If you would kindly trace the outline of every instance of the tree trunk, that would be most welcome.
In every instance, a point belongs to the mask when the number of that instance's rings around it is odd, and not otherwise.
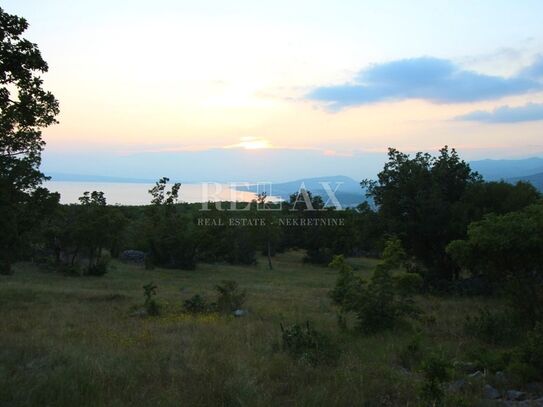
[[[0,274],[3,275],[9,275],[13,274],[13,272],[11,260],[9,255],[4,255],[0,257]]]
[[[267,245],[267,249],[268,265],[270,270],[273,270],[273,268],[271,256],[271,243],[269,239],[268,240]]]

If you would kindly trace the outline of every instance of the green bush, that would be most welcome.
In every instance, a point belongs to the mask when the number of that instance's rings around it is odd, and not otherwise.
[[[543,323],[540,322],[536,324],[535,328],[528,333],[525,340],[517,349],[515,353],[515,359],[509,369],[510,372],[524,382],[541,380],[543,377]]]
[[[205,298],[199,294],[197,294],[190,298],[184,301],[184,309],[186,312],[195,314],[198,313],[204,313],[210,310],[210,306],[207,302]]]
[[[421,399],[429,405],[438,406],[443,404],[444,392],[444,383],[451,378],[451,369],[452,367],[449,361],[441,355],[436,354],[432,354],[422,362],[421,372],[424,378],[420,391]]]
[[[464,331],[469,335],[488,343],[495,344],[511,343],[518,335],[519,327],[513,315],[509,312],[497,312],[493,313],[487,309],[480,309],[477,315],[473,316],[468,315],[465,320],[464,325]]]
[[[423,352],[421,344],[421,337],[419,333],[411,338],[407,344],[398,352],[398,360],[401,365],[406,368],[411,370],[417,368],[420,364],[423,358]]]
[[[107,256],[102,256],[101,258],[96,261],[96,263],[88,267],[87,272],[86,274],[90,276],[102,276],[106,274],[108,270],[108,266],[111,259]]]
[[[355,303],[355,310],[359,323],[359,328],[365,332],[370,333],[376,332],[392,328],[404,312],[397,302],[395,296],[393,281],[389,271],[384,268],[377,267],[368,286],[363,291]]]
[[[398,296],[394,286],[393,279],[388,269],[381,265],[376,268],[369,284],[361,290],[352,307],[357,316],[359,327],[364,333],[372,333],[393,328],[402,320],[408,317],[417,315],[418,311],[413,304],[411,297],[406,295]]]
[[[305,326],[295,324],[285,329],[281,323],[283,349],[292,357],[302,362],[313,366],[323,364],[332,364],[336,362],[339,356],[339,350],[335,344],[327,336],[311,327],[308,321]]]
[[[335,305],[342,306],[347,306],[348,303],[352,302],[354,298],[361,288],[363,283],[360,279],[355,276],[352,267],[348,264],[346,262],[343,255],[338,255],[333,258],[332,262],[328,266],[337,270],[338,270],[338,276],[335,287],[329,292],[329,295]]]
[[[156,316],[160,314],[160,306],[153,297],[157,295],[156,291],[157,287],[152,281],[148,284],[143,286],[145,300],[144,303],[144,307],[146,311],[148,316]]]
[[[216,305],[217,311],[224,313],[230,313],[236,310],[241,308],[245,302],[246,298],[246,290],[240,290],[238,286],[237,282],[229,280],[225,280],[215,287],[218,294],[217,302]]]
[[[393,276],[395,287],[399,294],[404,295],[412,295],[420,293],[423,287],[423,279],[421,275],[417,273],[407,272],[398,272]]]
[[[477,369],[482,370],[486,370],[492,372],[503,371],[510,365],[512,358],[512,353],[509,351],[492,349],[487,346],[483,347],[476,347],[468,351],[468,355],[471,361],[475,363]]]
[[[340,270],[334,289],[329,294],[335,304],[339,306],[339,321],[341,327],[345,322],[345,314],[351,312],[356,315],[359,329],[366,333],[373,333],[392,328],[401,320],[408,316],[415,316],[418,312],[414,305],[410,294],[403,292],[399,295],[389,268],[397,265],[392,261],[385,261],[377,266],[369,283],[365,284],[361,279],[354,276],[352,269],[345,261],[342,256],[336,256],[330,266]]]

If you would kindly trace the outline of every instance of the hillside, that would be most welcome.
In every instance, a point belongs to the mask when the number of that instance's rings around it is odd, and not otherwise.
[[[543,172],[542,172],[540,173],[539,173],[527,176],[514,178],[511,178],[506,181],[514,183],[516,182],[521,181],[529,182],[535,186],[539,191],[543,192]]]
[[[284,200],[288,200],[291,194],[298,192],[302,187],[310,191],[314,195],[320,195],[326,203],[328,199],[328,195],[325,189],[326,182],[330,186],[331,190],[335,191],[335,195],[343,207],[355,206],[366,200],[364,191],[358,182],[349,177],[340,175],[326,176],[310,178],[305,178],[287,182],[279,183],[273,183],[264,187],[261,185],[252,185],[247,188],[240,188],[246,190],[256,193],[265,191],[268,195],[279,197]]]

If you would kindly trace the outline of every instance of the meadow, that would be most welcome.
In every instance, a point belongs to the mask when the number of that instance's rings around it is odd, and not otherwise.
[[[76,277],[41,271],[29,263],[18,263],[13,276],[1,276],[0,285],[0,405],[13,406],[35,405],[46,406],[283,406],[420,405],[420,374],[401,367],[399,357],[415,335],[421,337],[424,350],[443,353],[451,362],[463,361],[480,344],[464,334],[463,324],[466,315],[484,304],[483,300],[457,297],[417,297],[417,303],[425,310],[422,319],[392,331],[366,336],[339,329],[335,310],[327,294],[334,284],[337,274],[333,269],[303,264],[301,251],[276,255],[272,272],[262,258],[256,266],[240,266],[201,264],[193,271],[157,269],[147,270],[140,266],[115,262],[104,277]],[[294,360],[282,350],[280,324],[304,323],[309,320],[319,330],[329,335],[342,351],[334,366],[313,366]],[[198,292],[213,296],[213,287],[222,280],[236,280],[248,293],[246,304],[248,315],[239,318],[214,314],[189,315],[183,311],[183,301]],[[162,306],[162,314],[156,317],[134,317],[134,310],[143,303],[142,286],[152,281],[158,286],[157,300]],[[449,405],[474,405],[481,392],[481,382],[463,389],[461,394],[446,392]],[[351,257],[350,262],[358,273],[368,277],[377,260]]]

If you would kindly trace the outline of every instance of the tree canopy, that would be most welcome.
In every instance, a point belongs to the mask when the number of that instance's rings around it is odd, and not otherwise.
[[[36,215],[44,206],[58,200],[58,196],[48,194],[47,190],[39,187],[45,177],[39,170],[41,154],[45,144],[42,138],[41,129],[56,122],[55,117],[59,111],[59,105],[52,93],[44,90],[41,75],[48,71],[48,66],[42,57],[37,45],[23,38],[22,35],[29,25],[25,19],[6,13],[0,7],[0,206],[3,217],[0,221],[3,235],[0,241],[0,273],[10,273],[13,257],[21,250],[24,239],[22,237],[30,231],[34,224],[28,220]]]

